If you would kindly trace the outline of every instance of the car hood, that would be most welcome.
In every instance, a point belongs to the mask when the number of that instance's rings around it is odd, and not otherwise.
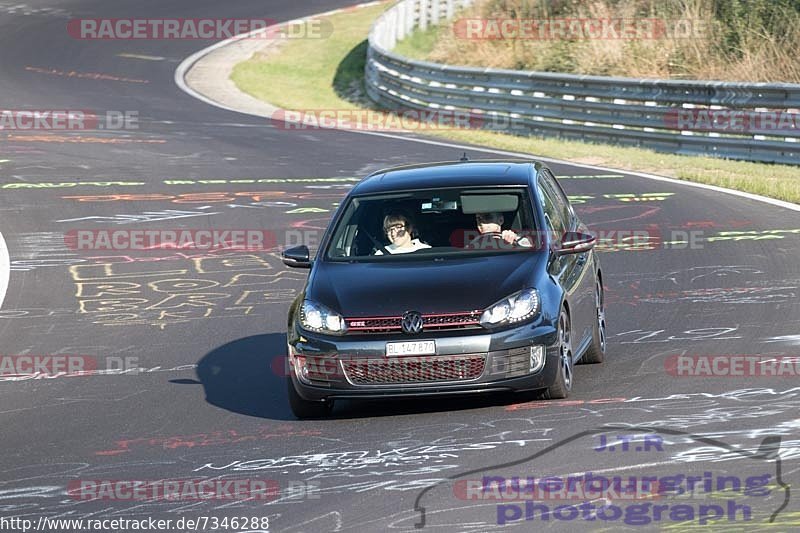
[[[542,271],[548,255],[543,252],[521,252],[492,256],[461,258],[448,258],[436,261],[430,258],[418,261],[401,260],[389,262],[343,263],[321,262],[316,265],[314,275],[307,289],[306,298],[323,304],[346,317],[397,316],[408,310],[431,313],[463,312],[483,309],[519,290],[533,286],[537,271]]]

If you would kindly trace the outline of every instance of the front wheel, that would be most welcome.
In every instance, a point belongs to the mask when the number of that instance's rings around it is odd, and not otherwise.
[[[306,400],[298,394],[292,381],[291,377],[287,377],[287,388],[289,403],[292,412],[298,419],[319,418],[327,417],[332,411],[333,407],[333,400],[317,401],[312,401]]]
[[[572,387],[573,383],[573,368],[571,338],[571,331],[570,318],[565,309],[562,309],[559,319],[557,338],[558,358],[558,366],[554,383],[544,392],[544,399],[562,399],[567,398]]]
[[[604,293],[602,285],[598,278],[596,285],[595,293],[596,307],[596,316],[593,327],[592,342],[582,358],[580,362],[589,363],[602,363],[606,352],[606,325],[604,305]]]

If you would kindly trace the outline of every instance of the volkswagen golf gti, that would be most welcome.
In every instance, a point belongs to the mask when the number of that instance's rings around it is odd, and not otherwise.
[[[282,259],[286,266],[311,269],[305,287],[291,305],[288,316],[288,396],[291,409],[297,418],[317,418],[329,415],[337,399],[366,399],[542,390],[544,398],[566,398],[573,387],[573,364],[602,362],[606,349],[604,298],[601,266],[595,250],[596,238],[579,219],[551,171],[541,162],[518,160],[462,161],[399,167],[373,173],[354,186],[335,213],[313,260],[306,245],[283,250]]]

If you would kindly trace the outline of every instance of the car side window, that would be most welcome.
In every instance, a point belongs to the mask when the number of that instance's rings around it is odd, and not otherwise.
[[[553,234],[559,240],[566,230],[566,224],[562,212],[558,209],[558,205],[555,198],[555,193],[547,187],[541,178],[538,182],[538,195],[541,206],[545,216],[545,223],[547,230]]]
[[[561,214],[565,226],[568,230],[572,228],[573,213],[570,206],[568,199],[561,188],[556,181],[553,175],[547,170],[543,170],[541,174],[540,181],[551,194],[552,199],[555,205],[555,209]]]

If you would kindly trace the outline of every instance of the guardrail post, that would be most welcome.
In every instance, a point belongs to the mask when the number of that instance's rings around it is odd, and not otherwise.
[[[407,0],[408,4],[407,3],[406,17],[404,38],[413,32],[415,28],[415,19],[416,11],[419,5],[418,0]]]
[[[428,0],[420,0],[419,15],[419,29],[423,31],[427,29],[428,25],[429,9]]]
[[[398,14],[396,10],[390,10],[391,16],[381,22],[386,22],[383,32],[386,37],[385,41],[383,43],[387,50],[391,50],[396,46],[397,40],[397,26]]]
[[[396,6],[392,11],[392,12],[396,14],[396,19],[393,24],[396,29],[396,41],[402,40],[405,36],[405,23],[406,19],[405,14],[407,8],[408,8],[406,0]]]

